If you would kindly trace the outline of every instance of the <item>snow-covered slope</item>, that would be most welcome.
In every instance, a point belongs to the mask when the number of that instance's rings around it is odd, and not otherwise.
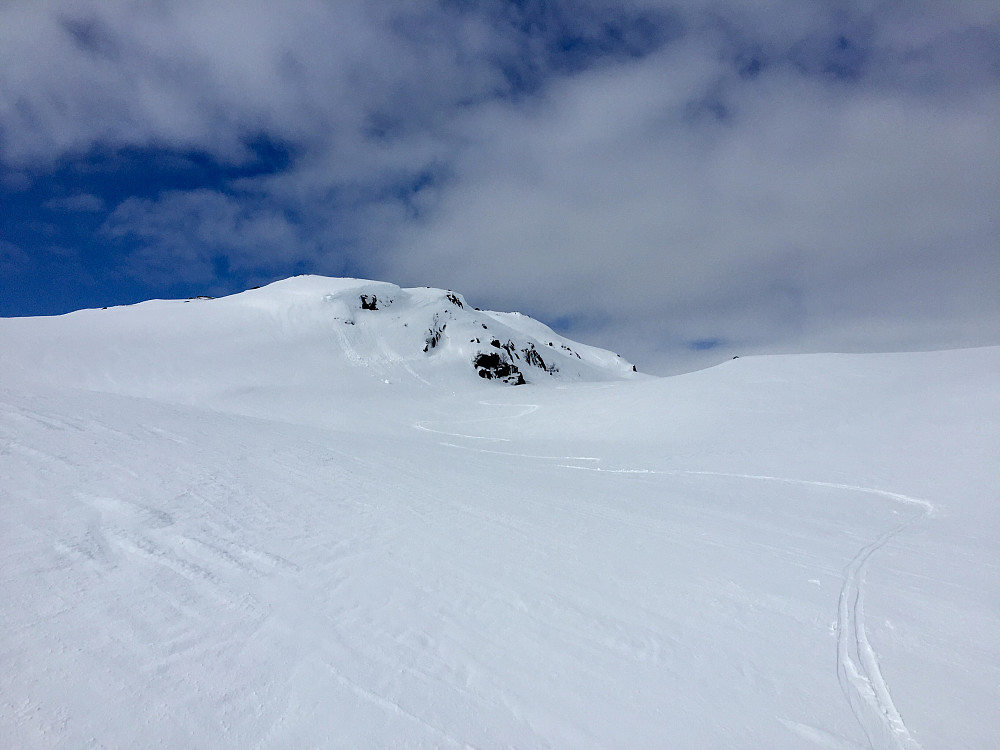
[[[302,277],[225,299],[159,303],[0,323],[0,748],[569,747],[975,749],[1000,746],[995,710],[1000,700],[1000,460],[1000,349],[884,355],[826,355],[749,358],[668,380],[635,376],[613,355],[564,341],[527,318],[472,310],[459,295],[365,282]],[[524,367],[528,387],[508,388],[479,377],[471,362],[491,344],[475,327],[522,355],[530,343],[558,373]],[[436,314],[442,336],[429,347]]]

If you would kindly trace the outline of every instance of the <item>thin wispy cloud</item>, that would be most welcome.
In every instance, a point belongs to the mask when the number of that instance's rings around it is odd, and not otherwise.
[[[293,264],[314,258],[314,246],[286,216],[265,203],[233,198],[211,189],[167,192],[154,201],[135,198],[126,199],[110,215],[102,228],[102,234],[113,241],[135,242],[139,248],[129,256],[131,273],[152,284],[179,278],[196,283],[211,283],[217,275],[232,271],[251,272],[276,264]]]
[[[77,212],[101,212],[105,207],[105,202],[98,196],[87,193],[81,193],[77,194],[58,198],[53,198],[44,202],[42,207],[58,211]]]
[[[409,2],[147,4],[113,0],[100,3],[7,3],[0,11],[0,180],[4,204],[3,241],[27,255],[0,313],[53,312],[105,296],[107,303],[202,285],[223,291],[299,272],[377,276],[401,283],[454,287],[485,305],[522,308],[596,344],[611,346],[653,369],[751,351],[950,346],[1000,341],[999,147],[994,132],[1000,109],[1000,13],[988,3],[921,4],[664,2]],[[86,295],[74,294],[44,281],[75,264],[91,276]],[[77,249],[70,262],[51,247]]]

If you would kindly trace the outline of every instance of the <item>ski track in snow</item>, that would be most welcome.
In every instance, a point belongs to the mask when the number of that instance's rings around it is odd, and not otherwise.
[[[715,476],[830,488],[879,496],[906,504],[919,506],[921,511],[885,532],[859,550],[844,570],[843,581],[838,600],[837,637],[837,678],[854,715],[865,733],[871,750],[921,750],[921,745],[914,739],[895,705],[890,691],[882,675],[878,657],[867,637],[864,618],[864,587],[868,562],[873,555],[904,530],[933,513],[933,505],[924,500],[893,492],[855,485],[771,476],[700,471],[655,472],[654,473]]]
[[[464,434],[446,430],[437,429],[427,426],[431,424],[455,424],[454,420],[422,420],[413,424],[414,428],[419,430],[447,436],[497,442],[510,442],[509,438]],[[462,421],[461,424],[477,424],[524,417],[540,409],[539,405],[520,404],[519,406],[524,407],[524,411],[517,414],[482,418]],[[502,407],[507,405],[481,401],[480,405],[492,407]]]
[[[866,736],[868,750],[923,750],[919,742],[913,737],[896,706],[882,673],[877,653],[867,637],[864,613],[864,588],[869,560],[890,541],[909,527],[933,514],[934,506],[928,501],[899,493],[857,485],[765,475],[691,470],[662,470],[635,468],[604,469],[600,467],[559,464],[561,468],[620,474],[638,474],[676,476],[710,476],[828,488],[877,496],[920,508],[920,512],[886,531],[860,549],[844,569],[838,600],[837,629],[837,678],[852,712]],[[490,450],[443,442],[441,446],[478,452],[544,460],[601,461],[596,457],[547,456]],[[785,721],[784,723],[805,738],[817,744],[829,746],[834,738],[807,725]],[[510,442],[508,438],[469,435],[428,428],[425,421],[414,424],[415,428],[452,437]],[[468,421],[477,423],[521,418],[540,410],[540,405],[517,404],[525,410],[515,414]],[[484,406],[504,406],[481,401]]]
[[[495,455],[499,455],[522,458],[526,458],[542,460],[568,460],[598,462],[601,458],[582,456],[550,456],[534,454],[529,454],[483,449],[475,449],[476,452]],[[466,447],[460,445],[441,441],[440,445],[453,448],[463,449]]]

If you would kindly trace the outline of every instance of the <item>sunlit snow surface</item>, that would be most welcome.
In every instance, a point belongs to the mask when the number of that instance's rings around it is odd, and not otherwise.
[[[526,317],[442,307],[443,292],[307,277],[224,299],[161,302],[40,319],[0,320],[0,748],[465,748],[992,748],[1000,739],[1000,349],[881,355],[829,355],[745,358],[702,372],[666,379],[638,377],[614,355],[567,341]],[[571,348],[554,375],[536,369],[525,387],[480,380],[470,365],[474,328],[483,324],[552,351]],[[446,348],[422,351],[432,315],[451,315]],[[379,311],[358,310],[358,295],[380,291],[395,299]]]

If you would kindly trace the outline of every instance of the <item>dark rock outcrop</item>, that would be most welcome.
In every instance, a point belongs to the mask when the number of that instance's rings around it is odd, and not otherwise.
[[[478,353],[474,359],[473,364],[481,378],[488,379],[496,379],[511,385],[522,385],[526,383],[523,375],[513,363],[498,352]]]
[[[425,353],[437,347],[440,342],[447,324],[440,322],[438,317],[435,313],[431,328],[428,329],[425,341],[425,346],[423,350]]]

